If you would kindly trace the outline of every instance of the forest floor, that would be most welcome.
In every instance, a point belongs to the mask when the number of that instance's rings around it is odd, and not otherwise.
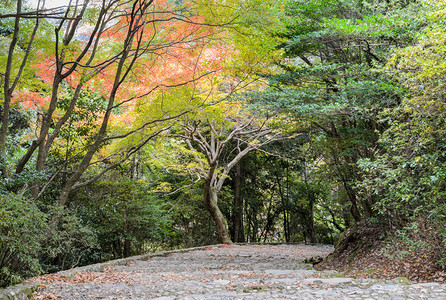
[[[359,278],[391,279],[398,277],[405,278],[411,281],[420,283],[425,282],[431,282],[446,283],[446,265],[438,263],[445,254],[446,248],[438,233],[427,225],[420,222],[418,227],[414,229],[409,239],[396,231],[389,234],[386,229],[370,223],[364,223],[345,232],[335,252],[331,254],[321,263],[314,267],[318,270],[336,270],[348,276]]]
[[[69,278],[56,273],[33,278],[33,282],[43,282],[33,299],[160,299],[164,300],[183,299],[340,299],[417,299],[424,298],[440,300],[446,299],[446,284],[432,283],[423,283],[413,284],[404,279],[382,280],[362,278],[348,278],[335,271],[317,271],[309,264],[304,263],[305,258],[319,256],[324,257],[333,251],[333,247],[325,245],[230,245],[210,246],[203,249],[180,253],[171,253],[165,256],[150,257],[146,260],[134,260],[123,266],[110,266],[99,272],[80,272]]]

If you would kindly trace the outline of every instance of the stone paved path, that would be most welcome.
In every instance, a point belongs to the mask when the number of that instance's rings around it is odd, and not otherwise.
[[[420,284],[407,284],[396,280],[390,281],[344,278],[333,271],[318,272],[302,262],[304,258],[319,255],[324,256],[332,251],[332,247],[321,245],[235,245],[226,247],[209,247],[204,250],[197,250],[185,253],[176,253],[163,257],[153,257],[145,261],[134,261],[125,266],[118,266],[107,268],[103,272],[79,273],[72,279],[61,282],[53,282],[40,289],[36,299],[190,299],[394,299],[415,299],[446,300],[446,285],[434,283]]]

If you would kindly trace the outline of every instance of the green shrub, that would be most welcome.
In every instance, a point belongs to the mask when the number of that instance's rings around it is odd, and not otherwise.
[[[0,287],[3,287],[21,282],[25,278],[37,275],[42,271],[37,256],[41,248],[40,239],[46,228],[46,215],[42,213],[32,201],[11,193],[9,194],[0,194]]]
[[[67,209],[63,209],[60,213],[61,217],[58,227],[50,231],[46,239],[42,243],[42,249],[39,256],[39,260],[45,273],[54,272],[79,266],[100,262],[99,246],[97,241],[97,237],[90,227],[83,224],[79,218],[71,211]],[[58,208],[54,205],[51,210],[52,214]]]
[[[144,253],[151,250],[151,244],[161,245],[172,235],[172,227],[170,219],[170,214],[167,210],[165,201],[154,198],[147,193],[142,185],[135,181],[127,180],[105,181],[98,182],[78,192],[72,199],[73,203],[76,207],[77,213],[84,223],[91,227],[96,235],[101,248],[101,259],[106,260]]]

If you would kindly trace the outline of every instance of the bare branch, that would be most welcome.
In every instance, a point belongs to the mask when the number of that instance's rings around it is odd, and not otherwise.
[[[164,197],[170,196],[175,194],[185,189],[193,186],[197,184],[202,178],[198,173],[197,175],[197,179],[193,182],[189,184],[176,189],[175,190],[168,193],[163,194]]]
[[[55,178],[61,171],[63,169],[60,169],[56,171],[50,179],[46,183],[40,191],[36,198],[35,199],[39,198],[44,192],[48,186]]]

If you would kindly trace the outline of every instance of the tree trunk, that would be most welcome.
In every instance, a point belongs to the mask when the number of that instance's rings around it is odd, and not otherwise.
[[[243,201],[241,198],[241,187],[242,183],[241,166],[239,161],[236,165],[235,182],[234,191],[233,226],[233,233],[234,231],[233,238],[234,242],[244,242],[243,219]]]
[[[317,243],[316,233],[314,223],[314,195],[313,191],[308,191],[309,193],[309,201],[310,217],[309,228],[310,238],[310,242],[313,243]],[[307,185],[307,189],[309,188]]]
[[[289,213],[287,209],[284,209],[283,212],[283,220],[284,232],[285,242],[289,243],[290,241],[290,228]]]
[[[356,223],[358,223],[360,222],[362,218],[360,212],[359,212],[356,200],[356,196],[354,192],[351,188],[349,184],[345,181],[344,182],[344,187],[351,203],[350,210],[351,213]]]
[[[131,256],[131,240],[125,239],[124,242],[124,257],[128,257]]]
[[[6,66],[3,83],[4,92],[3,111],[1,116],[2,122],[0,128],[0,172],[2,173],[2,177],[5,178],[9,177],[6,159],[6,143],[8,131],[9,122],[10,114],[10,105],[12,97],[12,91],[10,88],[10,80],[13,61],[13,56],[14,52],[18,39],[20,21],[20,17],[16,16],[15,22],[14,33],[10,44]],[[22,1],[20,0],[17,3],[17,14],[20,15],[22,7]]]
[[[309,184],[309,175],[307,171],[306,161],[304,167],[304,179],[306,190],[308,202],[308,204],[310,212],[310,216],[308,228],[309,228],[310,242],[313,243],[317,243],[316,234],[314,223],[314,208],[315,196],[314,192]]]
[[[204,202],[207,209],[211,215],[216,224],[219,241],[224,244],[233,244],[229,236],[229,232],[227,223],[225,219],[218,206],[217,201],[218,200],[217,196],[218,192],[215,188],[211,187],[211,181],[206,179],[204,190]]]

